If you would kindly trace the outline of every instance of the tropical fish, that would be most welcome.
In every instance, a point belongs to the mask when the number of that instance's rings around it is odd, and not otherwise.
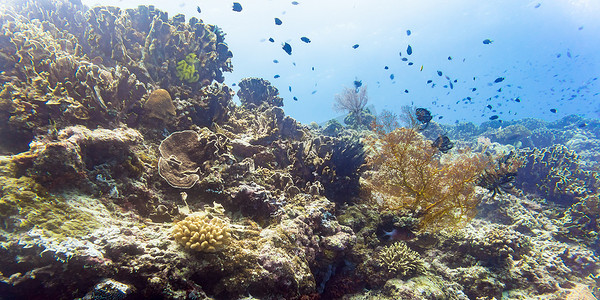
[[[406,30],[407,37],[408,36],[412,35],[411,34],[411,30]]]
[[[404,61],[408,61],[408,58],[404,57],[400,60]]]
[[[289,91],[291,92],[292,91],[292,87],[290,85],[289,87]]]
[[[539,8],[541,5],[541,3],[537,3],[534,7],[535,8]]]
[[[409,93],[409,90],[407,89],[404,90],[405,93]]]
[[[298,101],[298,98],[294,96],[293,99],[294,101]]]
[[[356,89],[358,92],[358,90],[362,85],[362,81],[360,80],[356,80],[353,82]]]
[[[275,79],[280,78],[280,75],[276,74],[274,77]]]
[[[449,61],[453,59],[452,58],[451,56],[447,56],[449,57],[447,58]]]
[[[492,105],[487,104],[489,105],[485,106],[491,110],[492,109]]]
[[[443,75],[442,71],[437,70],[439,71],[437,71],[438,76],[442,77],[441,76]]]
[[[300,38],[301,40],[302,41],[306,43],[310,43],[312,41],[308,38],[306,37],[302,37]]]
[[[498,115],[494,115],[489,118],[491,120],[495,120],[499,118]]]
[[[300,3],[296,1],[292,1],[291,4],[293,5],[297,5]]]
[[[315,90],[310,93],[314,95],[315,93],[316,95],[317,90]]]
[[[423,71],[423,67],[425,66],[421,65],[420,70],[421,71]]]
[[[275,59],[274,58],[273,63],[279,63],[279,61]]]
[[[433,143],[431,147],[438,148],[442,153],[446,153],[453,148],[454,144],[446,135],[439,135]]]
[[[554,108],[553,108],[549,110],[551,111],[549,112],[555,113],[558,111]]]
[[[390,76],[389,76],[392,81],[395,77],[394,74],[390,74]]]
[[[521,102],[520,98],[518,96],[516,99],[515,97],[515,102]]]
[[[200,13],[201,13],[201,9],[198,5],[197,7],[197,12]]]
[[[472,92],[473,92],[477,90],[476,88],[472,88]]]
[[[352,47],[353,49],[357,49],[359,46],[359,44],[354,44]]]
[[[407,55],[411,55],[413,52],[412,47],[409,45],[408,44],[407,51]]]
[[[432,83],[432,80],[427,80],[427,84]]]
[[[409,62],[408,65],[411,66],[413,65],[413,62]]]
[[[504,81],[505,78],[503,77],[499,77],[493,81],[495,82],[493,83],[499,83],[503,81]]]
[[[293,54],[292,53],[292,49],[291,44],[290,46],[287,42],[283,44],[282,49],[289,55]]]
[[[485,45],[489,44],[492,44],[493,42],[493,41],[489,39],[485,39],[484,41],[483,39],[483,44],[487,44]]]
[[[274,18],[275,24],[277,25],[281,25],[282,23],[282,22],[279,18],[275,17],[277,18]]]
[[[415,114],[417,118],[417,120],[424,124],[426,124],[430,122],[432,118],[431,113],[430,111],[424,108],[418,108],[415,110]]]
[[[271,36],[268,40],[273,43],[274,41],[274,40]]]
[[[240,3],[236,2],[234,2],[233,5],[233,11],[240,12],[242,11],[242,7]]]
[[[385,66],[384,69],[387,70],[390,68],[387,66]]]

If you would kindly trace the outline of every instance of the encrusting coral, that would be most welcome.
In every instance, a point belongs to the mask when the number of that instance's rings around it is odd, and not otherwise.
[[[415,129],[399,128],[389,133],[379,132],[377,138],[371,140],[371,148],[373,152],[370,163],[373,168],[366,180],[365,187],[375,205],[384,210],[401,211],[408,211],[420,220],[419,228],[423,231],[433,231],[458,225],[470,220],[476,214],[476,207],[481,200],[474,195],[475,185],[482,172],[490,166],[491,160],[483,154],[463,153],[451,158],[442,158],[437,148],[431,146],[431,142],[427,140]]]
[[[164,89],[158,89],[150,93],[147,101],[144,104],[143,108],[147,111],[148,117],[153,118],[159,119],[166,122],[169,118],[176,115],[176,110],[174,106],[170,95],[168,91]]]
[[[198,214],[191,215],[176,224],[173,229],[173,236],[177,242],[187,248],[185,249],[203,252],[215,252],[221,249],[228,244],[231,237],[229,221],[216,217],[212,217],[204,213],[200,213]]]

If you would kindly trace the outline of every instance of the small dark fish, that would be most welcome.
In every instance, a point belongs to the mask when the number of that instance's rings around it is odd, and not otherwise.
[[[483,39],[483,44],[487,44],[485,45],[489,44],[492,44],[493,42],[493,41],[489,39],[485,39],[484,41]]]
[[[402,56],[401,52],[399,52],[399,56]]]
[[[502,88],[500,88],[496,91],[498,92],[502,92]]]
[[[409,62],[408,65],[411,66],[413,65],[413,62]]]
[[[293,99],[294,101],[298,101],[298,98],[294,96]]]
[[[499,118],[498,115],[494,115],[489,118],[491,120],[495,120]]]
[[[392,74],[389,76],[392,81],[395,77],[394,74]]]
[[[279,61],[275,59],[274,58],[273,63],[279,63]]]
[[[443,117],[444,116],[439,116],[438,119],[442,119]]]
[[[408,58],[404,57],[400,60],[404,61],[408,61]]]
[[[353,49],[357,49],[359,46],[359,44],[354,44],[352,47]]]
[[[310,43],[312,41],[308,38],[306,37],[302,37],[300,38],[301,40],[302,41],[306,43]]]
[[[404,91],[405,93],[409,93],[409,90],[405,89]]]
[[[314,95],[315,93],[316,95],[317,90],[315,90],[310,93]]]
[[[534,7],[535,8],[539,8],[541,5],[541,3],[537,3]]]
[[[282,21],[278,18],[276,18],[278,17],[274,18],[274,21],[276,25],[282,25]]]
[[[448,80],[450,80],[450,77],[446,75],[445,78]]]
[[[387,70],[390,68],[387,66],[385,66],[384,69]]]
[[[232,83],[232,86],[236,86],[237,84],[236,83]]]
[[[425,66],[421,65],[420,70],[421,71],[423,71],[423,67]]]
[[[584,123],[580,123],[578,126],[579,128],[583,128],[587,126],[587,123],[583,122]]]
[[[280,78],[280,75],[276,74],[274,77],[275,79]]]
[[[296,1],[292,1],[291,4],[293,5],[297,5],[300,3]]]
[[[453,59],[452,58],[451,56],[447,56],[449,57],[447,58],[449,61]]]
[[[442,71],[437,70],[439,71],[437,71],[438,76],[442,77],[441,76],[443,75]]]
[[[432,80],[427,80],[427,84],[432,83]]]
[[[520,98],[518,96],[516,99],[515,97],[515,102],[521,102]]]
[[[492,109],[492,105],[489,105],[489,103],[486,107],[491,110]]]
[[[289,87],[289,91],[291,92],[292,91],[292,87],[290,85]]]
[[[197,12],[200,13],[201,13],[201,9],[198,5],[197,7]]]
[[[408,44],[407,51],[407,55],[411,55],[413,52],[412,47],[409,45]]]
[[[287,42],[283,44],[282,49],[289,55],[293,54],[292,53],[292,49],[291,44],[290,46]]]
[[[233,11],[240,12],[242,11],[242,7],[240,3],[236,2],[234,2],[233,5]]]
[[[561,53],[559,53],[559,55],[558,53],[556,57],[559,58],[561,57]]]
[[[472,92],[473,92],[477,90],[476,88],[472,88]]]
[[[311,71],[314,71],[314,67],[310,68],[313,70]]]
[[[416,117],[417,115],[417,120],[424,124],[426,124],[430,122],[432,118],[431,113],[430,111],[424,108],[417,108],[415,111]]]
[[[356,80],[353,82],[356,89],[358,90],[362,85],[362,81],[360,80]]]
[[[567,56],[568,58],[572,58],[570,51],[567,51]]]
[[[454,144],[446,135],[439,135],[433,143],[431,147],[438,148],[442,153],[446,153],[453,148]]]
[[[451,82],[449,82],[449,85],[452,90],[453,88],[453,83]]]
[[[270,37],[268,40],[273,43],[274,41],[274,39]]]
[[[406,30],[407,37],[408,36],[412,35],[411,34],[411,30]]]
[[[579,30],[583,30],[584,28],[584,26],[581,26],[577,29]],[[584,122],[584,124],[585,124],[585,123]]]
[[[549,110],[551,111],[549,112],[555,113],[558,111],[554,108],[553,108]]]
[[[493,81],[495,82],[493,83],[499,83],[503,81],[504,81],[505,78],[503,77],[499,77]]]

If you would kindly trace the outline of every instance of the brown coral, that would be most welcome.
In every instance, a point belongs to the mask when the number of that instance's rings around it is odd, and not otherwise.
[[[184,246],[186,249],[204,252],[215,252],[221,249],[228,244],[231,237],[229,222],[217,217],[210,217],[206,214],[198,214],[196,215],[190,215],[175,225],[173,231],[173,236],[177,242]]]
[[[168,91],[164,89],[157,89],[150,94],[147,101],[144,104],[144,108],[147,112],[149,118],[156,118],[161,120],[165,122],[168,121],[169,117],[175,116],[176,112],[175,107],[173,104],[171,97]]]

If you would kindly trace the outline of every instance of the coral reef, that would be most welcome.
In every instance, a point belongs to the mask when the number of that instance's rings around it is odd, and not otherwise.
[[[198,214],[194,215],[190,215],[183,220],[176,223],[173,230],[173,236],[175,240],[186,248],[195,251],[214,252],[219,250],[226,246],[231,236],[229,225],[227,221],[217,217],[210,217],[206,214]]]
[[[278,89],[271,85],[270,82],[261,78],[244,78],[238,85],[240,89],[237,94],[242,104],[243,105],[249,108],[257,107],[264,103],[268,104],[270,106],[280,107],[283,106],[283,99],[277,95],[279,95]]]
[[[407,247],[405,243],[397,242],[383,248],[378,252],[376,260],[388,274],[403,277],[416,274],[424,271],[423,263],[418,254],[414,251]]]

